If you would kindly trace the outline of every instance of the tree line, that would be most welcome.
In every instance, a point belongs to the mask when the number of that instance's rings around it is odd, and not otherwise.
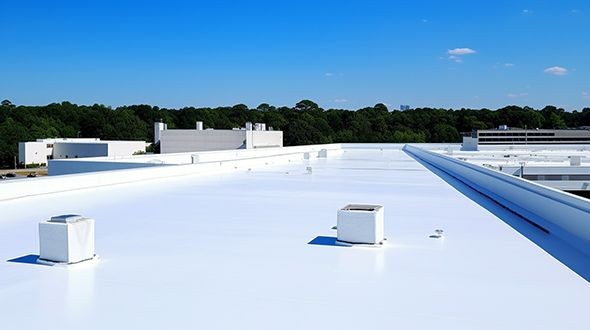
[[[65,138],[88,137],[112,140],[138,140],[153,141],[153,122],[161,120],[170,128],[195,129],[195,121],[202,121],[205,128],[227,129],[243,126],[245,122],[263,122],[274,129],[284,131],[284,142],[285,146],[311,144],[348,142],[357,143],[460,142],[462,132],[496,127],[505,124],[512,127],[545,128],[567,128],[590,126],[590,108],[569,112],[553,106],[547,106],[539,110],[528,107],[509,106],[495,110],[485,109],[458,109],[420,108],[403,111],[389,111],[386,105],[381,104],[356,110],[323,109],[311,100],[303,100],[291,107],[277,107],[264,103],[253,109],[241,103],[230,107],[202,108],[187,107],[179,109],[169,109],[146,105],[121,106],[114,109],[104,105],[78,105],[66,102],[37,106],[15,105],[6,99],[0,103],[0,167],[11,166],[18,155],[18,142],[46,138],[61,137]]]

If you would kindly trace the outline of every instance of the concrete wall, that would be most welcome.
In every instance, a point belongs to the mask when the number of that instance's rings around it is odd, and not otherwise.
[[[79,158],[91,157],[108,156],[108,143],[104,142],[98,143],[78,143],[80,142],[72,143],[65,143],[55,142],[53,149],[53,158],[56,159]]]
[[[167,129],[167,124],[161,122],[158,122],[154,123],[154,143],[158,143],[160,140],[161,136],[161,132]]]
[[[105,156],[114,157],[129,156],[135,153],[140,152],[145,152],[146,146],[145,142],[141,141],[108,141],[108,154]]]
[[[478,138],[468,137],[463,137],[463,141],[461,149],[461,151],[478,151]]]
[[[161,132],[160,141],[160,147],[161,153],[173,153],[188,152],[221,150],[242,149],[246,148],[246,130],[182,130],[176,129],[174,130],[165,130]]]
[[[60,142],[54,143],[53,152],[53,158],[56,159],[84,158],[91,157],[106,157],[104,156],[117,157],[130,156],[139,151],[145,152],[145,142],[141,141],[99,141],[101,142],[88,143],[74,142],[76,143]]]
[[[252,148],[283,147],[283,131],[251,131],[251,144]]]
[[[32,163],[41,164],[46,164],[47,162],[48,151],[46,142],[19,142],[19,163],[26,164],[34,164]]]
[[[156,163],[138,163],[116,162],[103,162],[79,160],[80,161],[72,161],[64,159],[59,160],[50,160],[48,167],[48,176],[54,176],[72,174],[76,174],[93,172],[97,172],[129,169],[150,167],[159,166],[166,166],[166,164]]]

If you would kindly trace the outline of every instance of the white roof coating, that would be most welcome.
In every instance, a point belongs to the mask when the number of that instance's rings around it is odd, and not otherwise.
[[[184,176],[38,196],[0,202],[0,308],[2,329],[82,328],[87,329],[189,328],[210,329],[345,329],[377,327],[387,329],[588,329],[587,314],[590,297],[589,283],[489,211],[477,204],[400,150],[358,149],[323,159],[307,160],[211,176]],[[96,220],[96,249],[100,258],[97,262],[52,267],[33,263],[38,251],[37,223],[59,214],[79,214]],[[352,202],[384,205],[386,243],[382,248],[334,246],[337,209]],[[444,230],[444,239],[429,238],[437,228]]]
[[[485,164],[509,166],[520,166],[522,163],[528,167],[540,166],[545,167],[570,166],[570,157],[580,157],[581,165],[590,166],[590,151],[580,147],[577,149],[573,148],[567,149],[550,149],[546,150],[530,148],[526,148],[526,146],[521,146],[517,149],[504,146],[493,146],[497,148],[487,148],[487,150],[474,151],[452,151],[450,156],[481,165]],[[449,154],[448,152],[441,150],[436,151],[445,154]]]

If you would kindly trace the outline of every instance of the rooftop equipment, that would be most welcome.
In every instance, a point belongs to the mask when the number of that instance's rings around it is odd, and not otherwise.
[[[581,166],[581,156],[570,156],[570,166]]]
[[[380,205],[354,204],[349,204],[339,210],[337,214],[337,240],[344,243],[363,244],[382,244],[384,237],[384,208]]]
[[[78,215],[60,215],[39,223],[39,229],[40,261],[47,261],[55,263],[63,263],[70,264],[92,259],[95,257],[95,220]]]

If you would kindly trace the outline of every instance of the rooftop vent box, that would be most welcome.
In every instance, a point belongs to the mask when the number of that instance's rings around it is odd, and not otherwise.
[[[53,217],[49,220],[39,223],[39,230],[40,258],[41,260],[59,263],[75,263],[94,258],[95,254],[95,220],[78,215],[61,215]]]
[[[570,156],[570,166],[581,166],[581,156]]]
[[[349,204],[339,210],[337,216],[337,240],[342,242],[360,244],[380,244],[384,239],[384,208],[380,205],[354,204]]]

